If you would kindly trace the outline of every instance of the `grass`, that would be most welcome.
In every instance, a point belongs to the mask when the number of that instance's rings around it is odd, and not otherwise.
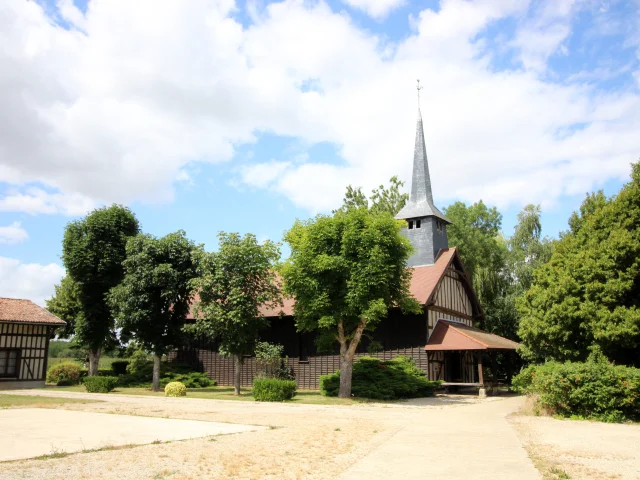
[[[253,401],[250,388],[241,388],[241,396],[234,395],[234,388],[223,386],[192,389],[187,389],[187,398],[193,398],[238,401]],[[300,390],[292,400],[285,402],[288,404],[306,404],[329,405],[353,405],[359,403],[371,403],[364,399],[343,399],[335,397],[328,397],[321,395],[320,391],[312,390]],[[153,392],[145,388],[132,388],[118,387],[111,393],[121,394],[155,396],[164,396],[164,391]],[[46,386],[47,391],[52,389],[56,391],[85,392],[85,388],[81,386],[58,387],[52,386]]]
[[[48,357],[48,367],[51,367],[53,365],[64,362],[73,362],[78,364],[82,368],[84,367],[82,362],[72,357]],[[111,368],[111,364],[115,361],[120,360],[125,360],[120,358],[114,357],[101,357],[99,363],[99,369],[107,369]]]
[[[61,398],[41,396],[26,396],[20,395],[0,394],[0,408],[17,407],[48,407],[71,403],[91,403],[98,402],[98,400],[91,400],[67,398]]]

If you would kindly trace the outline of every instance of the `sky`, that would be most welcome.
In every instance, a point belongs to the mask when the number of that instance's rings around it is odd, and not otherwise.
[[[43,305],[65,273],[60,257],[64,226],[96,207],[113,203],[128,205],[136,214],[144,231],[159,236],[182,228],[195,241],[215,250],[218,231],[236,231],[278,241],[296,218],[305,219],[338,206],[348,183],[368,192],[394,175],[410,181],[417,109],[416,80],[423,86],[420,100],[435,201],[441,209],[458,200],[470,203],[480,200],[501,210],[505,235],[512,233],[520,208],[529,203],[541,204],[544,235],[554,237],[566,228],[568,218],[589,191],[600,189],[613,196],[629,177],[631,163],[640,160],[640,0],[426,0],[261,1],[157,0],[6,0],[0,3],[0,196],[0,296],[29,298]]]

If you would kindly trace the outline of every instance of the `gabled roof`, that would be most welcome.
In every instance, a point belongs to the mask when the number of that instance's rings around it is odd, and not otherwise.
[[[413,270],[410,287],[410,292],[419,303],[423,305],[427,304],[432,298],[440,281],[451,264],[457,260],[460,266],[462,265],[457,249],[455,248],[442,249],[434,265],[412,267]],[[284,316],[294,316],[294,299],[290,298],[283,298],[283,307],[272,308],[262,307],[260,310],[265,317]],[[477,302],[474,296],[473,300]]]
[[[22,299],[4,298],[0,297],[0,322],[23,323],[37,324],[56,325],[61,326],[67,324],[65,322],[38,305],[27,299]]]
[[[486,332],[477,328],[468,326],[462,323],[445,320],[438,320],[424,350],[431,351],[464,350],[514,350],[518,348],[518,343],[500,336]]]

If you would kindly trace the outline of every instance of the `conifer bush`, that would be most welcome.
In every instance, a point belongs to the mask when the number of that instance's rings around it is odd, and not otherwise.
[[[74,385],[78,383],[81,373],[79,365],[74,362],[62,362],[50,367],[47,372],[46,379],[47,383],[55,384],[59,386],[66,385]]]
[[[183,383],[179,382],[169,382],[165,387],[164,391],[166,396],[173,397],[177,397],[186,396],[187,392],[187,387]]]
[[[356,397],[380,400],[390,400],[432,396],[436,388],[440,385],[441,381],[429,381],[422,370],[417,367],[411,357],[399,356],[387,361],[383,361],[376,358],[366,357],[361,358],[353,365],[352,388],[352,395]],[[320,377],[320,389],[322,394],[328,396],[339,396],[340,371]]]

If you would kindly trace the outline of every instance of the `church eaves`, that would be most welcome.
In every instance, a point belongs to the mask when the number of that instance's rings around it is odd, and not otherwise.
[[[407,219],[433,216],[442,220],[447,223],[452,223],[434,204],[428,165],[422,118],[419,108],[416,129],[416,135],[414,151],[414,156],[411,191],[410,197],[407,203],[395,217],[397,219]]]

